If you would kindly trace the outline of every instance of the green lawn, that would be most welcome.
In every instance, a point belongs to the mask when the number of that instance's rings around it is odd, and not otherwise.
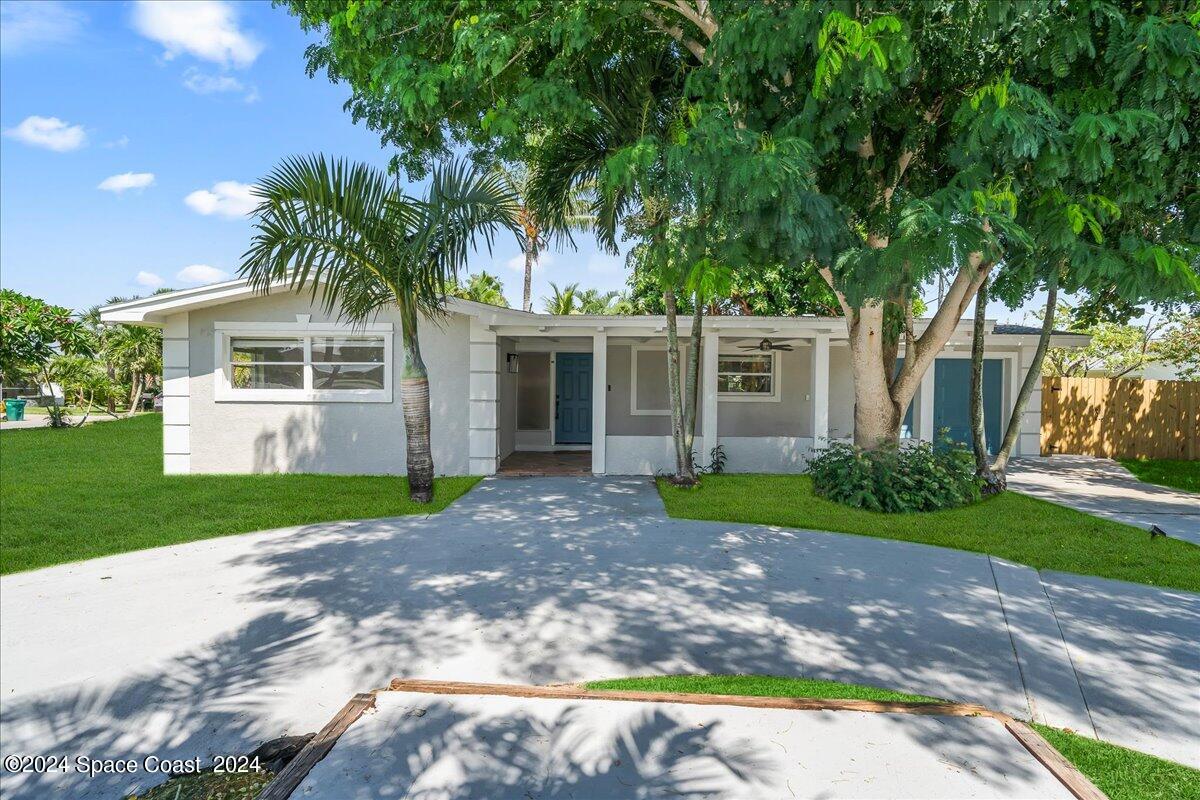
[[[792,697],[865,700],[892,702],[945,702],[937,698],[903,693],[877,687],[814,679],[751,675],[675,675],[639,677],[594,681],[586,684],[587,689],[714,694],[771,697]]]
[[[1120,462],[1141,481],[1193,492],[1200,493],[1200,461],[1156,459],[1152,460],[1128,459]]]
[[[1200,800],[1200,771],[1152,756],[1050,727],[1034,724],[1034,728],[1113,800]]]
[[[398,477],[313,475],[220,475],[166,476],[162,474],[161,415],[148,415],[70,429],[25,429],[0,432],[0,573],[8,573],[111,554],[243,532],[333,520],[369,518],[439,511],[472,487],[479,478],[471,477],[437,479],[434,502],[425,507],[408,501],[406,480]]]
[[[1033,726],[1055,747],[1113,800],[1200,800],[1200,771],[1138,752],[1041,725]],[[695,676],[662,676],[594,681],[585,685],[590,689],[597,689],[762,696],[921,702],[932,701],[936,698],[902,693],[880,688],[809,679],[746,675],[719,676],[699,675]]]
[[[657,483],[668,513],[673,517],[763,524],[848,533],[916,542],[988,554],[1041,569],[1057,570],[1200,592],[1200,547],[1174,538],[1152,538],[1145,532],[1010,491],[971,506],[944,511],[914,514],[881,514],[850,508],[815,496],[807,475],[705,475],[699,488],[681,489],[661,480]]]

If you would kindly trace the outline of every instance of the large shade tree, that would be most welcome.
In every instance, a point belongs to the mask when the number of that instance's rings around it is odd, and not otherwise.
[[[481,156],[517,157],[532,130],[568,130],[592,113],[581,86],[614,59],[667,46],[675,58],[662,60],[665,76],[684,73],[672,104],[682,112],[665,151],[650,141],[611,154],[605,168],[617,175],[665,163],[672,178],[690,172],[686,211],[738,240],[749,263],[817,266],[845,316],[855,381],[855,438],[865,448],[894,439],[920,382],[997,266],[1041,247],[1028,208],[1077,219],[1084,211],[1130,221],[1104,252],[1081,250],[1062,286],[1116,285],[1133,294],[1155,285],[1177,290],[1195,282],[1196,198],[1194,167],[1198,46],[1192,6],[1182,0],[1119,4],[1098,0],[872,0],[763,3],[756,0],[569,0],[504,4],[465,0],[452,7],[400,4],[344,5],[333,0],[291,0],[290,9],[324,37],[309,50],[309,67],[351,84],[350,111],[402,149],[403,165],[419,173],[431,159],[462,145]],[[927,323],[917,323],[910,310],[923,285],[940,278],[949,286]],[[1156,230],[1151,208],[1179,220],[1185,246]],[[1117,156],[1120,148],[1141,148],[1136,168]]]
[[[386,310],[399,313],[405,362],[400,383],[407,444],[407,467],[410,497],[421,503],[432,499],[434,467],[430,441],[430,404],[428,375],[419,345],[418,322],[422,317],[435,318],[442,314],[446,286],[457,279],[478,236],[490,247],[498,232],[516,229],[516,200],[494,172],[479,171],[462,161],[434,168],[427,193],[420,199],[404,195],[393,178],[370,165],[316,156],[287,158],[258,183],[255,193],[261,200],[254,213],[255,234],[239,270],[257,290],[267,292],[282,285],[296,291],[307,290],[328,311],[355,323],[365,323]]]

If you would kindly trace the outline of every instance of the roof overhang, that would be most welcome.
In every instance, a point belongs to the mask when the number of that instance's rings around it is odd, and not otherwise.
[[[483,325],[501,336],[570,337],[591,336],[599,331],[617,337],[660,336],[666,333],[666,316],[645,315],[550,315],[500,307],[458,298],[446,298],[446,311],[475,318]],[[102,322],[161,327],[171,315],[248,299],[281,291],[290,292],[286,279],[276,282],[268,293],[255,290],[245,278],[197,288],[164,293],[100,308]],[[808,316],[775,317],[759,316],[710,316],[705,319],[705,330],[733,337],[737,336],[771,338],[813,338],[823,335],[845,340],[847,334],[843,318]],[[992,334],[995,321],[987,320],[988,342],[1012,346],[1033,346],[1038,337],[1024,334]],[[1083,347],[1089,343],[1091,337],[1075,334],[1054,334],[1051,339],[1052,346]],[[959,322],[948,345],[961,346],[970,343],[972,320],[966,319]],[[918,318],[915,322],[917,336],[923,332],[930,320]],[[680,321],[687,328],[691,322]]]

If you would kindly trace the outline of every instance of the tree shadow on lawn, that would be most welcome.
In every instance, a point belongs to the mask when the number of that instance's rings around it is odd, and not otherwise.
[[[987,557],[895,541],[666,518],[647,481],[601,481],[541,480],[487,482],[436,517],[310,526],[289,537],[268,536],[225,560],[238,583],[222,583],[223,570],[214,570],[207,591],[237,593],[248,613],[222,638],[182,643],[155,668],[97,688],[72,686],[4,703],[6,751],[191,755],[248,751],[265,739],[317,729],[354,692],[384,686],[394,677],[537,683],[665,673],[804,675],[979,703],[1025,717],[1029,710]],[[1145,723],[1181,737],[1178,714],[1168,708],[1143,708]],[[42,797],[50,779],[26,777],[5,796]],[[112,796],[129,784],[124,778],[101,778],[87,786],[97,796]],[[119,649],[121,641],[105,640],[100,646]]]

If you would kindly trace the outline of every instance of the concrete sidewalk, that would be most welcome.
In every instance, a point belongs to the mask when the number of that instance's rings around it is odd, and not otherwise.
[[[1142,482],[1116,461],[1088,456],[1056,455],[1051,457],[1014,459],[1009,469],[1008,485],[1011,489],[1088,513],[1144,528],[1156,525],[1170,535],[1200,545],[1200,495]]]
[[[213,539],[0,577],[0,734],[10,752],[179,757],[247,752],[265,739],[318,730],[353,694],[385,685],[394,677],[538,684],[664,673],[747,673],[804,676],[868,684],[988,706],[1200,766],[1200,736],[1191,699],[1200,683],[1200,595],[1102,580],[1050,574],[965,552],[867,537],[667,518],[652,483],[644,479],[488,479],[437,516],[320,525]],[[141,785],[124,776],[0,775],[5,798],[118,796]]]
[[[389,692],[378,693],[375,707],[352,724],[291,795],[316,800],[394,800],[424,797],[452,797],[464,800],[546,800],[550,798],[702,797],[707,798],[1038,798],[1067,800],[1074,795],[994,718],[843,711],[807,711],[668,703]]]

